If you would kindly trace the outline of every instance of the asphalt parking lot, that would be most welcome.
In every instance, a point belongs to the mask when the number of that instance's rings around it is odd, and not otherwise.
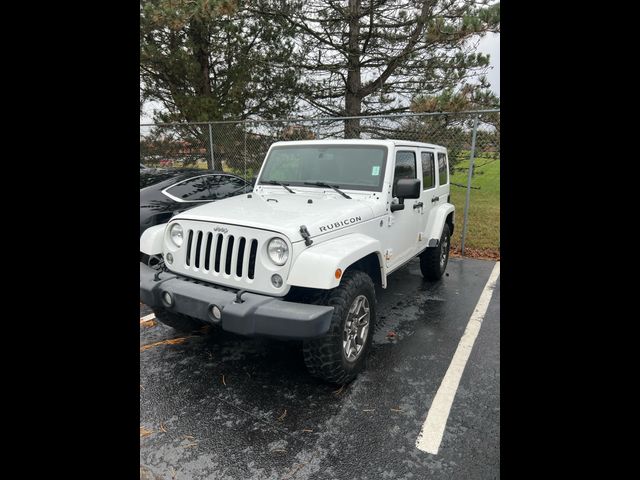
[[[500,278],[496,281],[485,315],[457,387],[437,455],[417,449],[416,442],[435,397],[450,366],[496,262],[451,257],[445,278],[435,284],[423,281],[416,259],[389,277],[388,289],[378,291],[378,324],[375,331],[374,346],[367,370],[350,384],[340,389],[310,377],[305,370],[299,343],[246,338],[222,332],[203,331],[188,337],[154,321],[140,323],[140,454],[141,478],[182,479],[495,479],[500,478],[500,327]],[[141,306],[140,317],[151,313],[145,306]]]

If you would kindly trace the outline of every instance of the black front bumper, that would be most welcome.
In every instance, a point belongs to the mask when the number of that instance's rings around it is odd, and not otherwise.
[[[196,318],[208,323],[219,324],[224,330],[247,336],[264,336],[297,339],[319,337],[328,331],[334,307],[288,302],[278,298],[247,292],[242,295],[243,303],[236,303],[236,294],[213,286],[194,283],[181,278],[170,272],[162,272],[155,281],[157,271],[140,262],[140,301],[151,307],[159,307]],[[222,312],[221,321],[216,321],[211,314],[211,309],[215,304]],[[174,298],[171,307],[167,306],[161,298],[166,291]]]

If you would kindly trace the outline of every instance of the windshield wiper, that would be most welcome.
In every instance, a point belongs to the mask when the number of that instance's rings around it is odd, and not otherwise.
[[[273,180],[263,180],[259,182],[263,184],[273,185],[277,185],[281,186],[291,193],[295,194],[296,192],[288,188],[288,184],[283,183]]]
[[[305,185],[313,185],[322,187],[326,187],[334,189],[337,192],[344,197],[348,199],[351,199],[351,197],[345,193],[338,189],[339,185],[332,185],[327,183],[321,182],[304,182]]]

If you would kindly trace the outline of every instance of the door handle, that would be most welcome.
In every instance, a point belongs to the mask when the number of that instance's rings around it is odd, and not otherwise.
[[[431,199],[432,203],[439,201],[439,197],[435,196],[437,197],[434,197]]]
[[[423,207],[423,203],[421,202],[416,202],[415,204],[414,202],[413,209],[415,209]]]

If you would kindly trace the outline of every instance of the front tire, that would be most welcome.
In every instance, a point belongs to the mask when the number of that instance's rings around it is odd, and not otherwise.
[[[339,286],[328,292],[322,304],[334,307],[331,323],[328,331],[323,337],[305,340],[303,344],[304,362],[310,374],[328,382],[339,384],[345,384],[351,381],[365,368],[368,355],[371,349],[376,313],[375,287],[370,277],[364,272],[355,270],[346,272]]]
[[[420,267],[424,278],[430,281],[436,281],[440,279],[444,273],[448,263],[450,247],[450,232],[449,225],[445,222],[440,241],[438,246],[428,248],[420,255]]]
[[[166,325],[171,327],[180,332],[191,332],[202,328],[206,323],[192,317],[182,314],[171,312],[163,308],[152,308],[157,320]]]

